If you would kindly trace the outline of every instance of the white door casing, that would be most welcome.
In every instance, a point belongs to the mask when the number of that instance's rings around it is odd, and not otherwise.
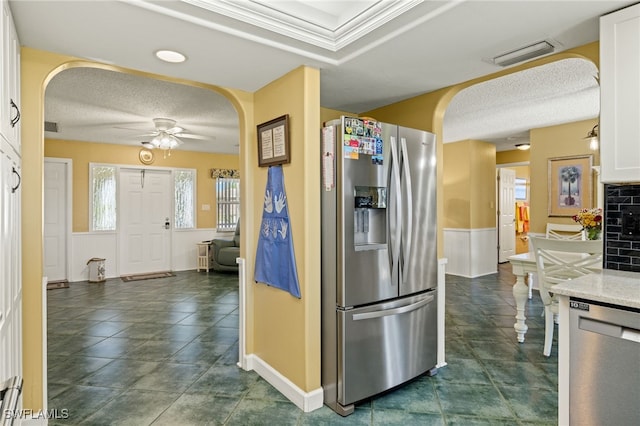
[[[70,228],[71,216],[69,188],[70,184],[71,160],[50,159],[46,158],[44,164],[44,235],[43,240],[44,262],[44,274],[47,278],[48,282],[65,280],[69,279],[69,264],[68,260],[69,252]]]
[[[119,269],[121,275],[166,271],[171,270],[170,253],[171,232],[172,220],[171,202],[172,188],[170,171],[149,169],[129,169],[121,168],[119,175],[119,216],[118,220],[119,238]]]
[[[506,262],[508,257],[515,254],[515,170],[504,168],[498,168],[498,192],[499,196],[498,207],[498,239],[499,243],[498,254],[498,262],[502,263]]]

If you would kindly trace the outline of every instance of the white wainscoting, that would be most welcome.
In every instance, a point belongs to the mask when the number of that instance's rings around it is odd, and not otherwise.
[[[443,228],[444,246],[444,257],[447,258],[447,273],[470,278],[491,274],[497,272],[497,228],[469,229]]]
[[[70,282],[87,281],[89,273],[87,262],[92,258],[105,258],[105,272],[106,278],[116,278],[120,276],[118,268],[118,235],[114,232],[81,232],[72,234],[71,251],[71,273]],[[172,259],[171,263],[173,271],[179,271],[197,269],[197,243],[206,240],[210,240],[214,238],[233,239],[233,232],[219,233],[216,229],[204,228],[202,229],[173,231],[172,236]]]
[[[118,277],[117,252],[117,233],[113,232],[87,233],[73,233],[71,245],[71,276],[68,280],[72,282],[88,280],[89,274],[89,269],[87,262],[92,258],[101,258],[105,259],[105,274],[106,278]]]

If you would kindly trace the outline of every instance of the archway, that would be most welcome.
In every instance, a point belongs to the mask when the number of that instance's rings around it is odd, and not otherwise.
[[[594,119],[599,113],[599,87],[597,81],[597,66],[589,60],[575,57],[555,61],[470,85],[456,93],[446,107],[443,122],[443,139],[445,152],[452,149],[455,142],[468,144],[467,156],[472,155],[468,149],[475,149],[484,154],[476,155],[483,166],[474,158],[467,158],[475,167],[488,167],[494,171],[496,163],[489,160],[492,143],[497,151],[513,150],[518,143],[529,142],[529,130]],[[495,253],[495,256],[485,256],[476,259],[464,258],[456,260],[452,245],[453,233],[444,232],[444,254],[450,261],[450,273],[468,276],[482,275],[494,271],[498,255],[492,248],[499,239],[491,229],[495,230],[496,217],[494,179],[492,172],[486,174],[484,181],[467,179],[461,197],[466,200],[467,208],[450,210],[443,228],[454,231],[457,239],[464,233],[470,246],[483,249],[468,252],[485,253]],[[444,168],[444,181],[458,178],[451,175],[452,171]],[[454,198],[444,200],[446,212],[447,206],[460,205]],[[484,191],[487,205],[476,194]],[[461,269],[456,271],[456,265],[460,265]],[[471,265],[468,269],[463,265]]]
[[[44,148],[44,121],[43,116],[45,88],[49,81],[57,74],[68,68],[79,67],[94,67],[137,74],[143,74],[131,70],[83,61],[68,57],[24,48],[22,52],[22,101],[23,123],[22,132],[23,152],[22,159],[25,172],[23,176],[23,215],[29,219],[23,219],[22,239],[23,243],[23,253],[28,254],[28,261],[23,262],[23,301],[24,317],[30,320],[24,323],[23,334],[23,366],[25,383],[24,402],[25,406],[35,409],[45,408],[46,391],[43,387],[43,379],[46,366],[46,359],[43,344],[43,328],[47,326],[42,314],[45,300],[43,281],[42,254],[43,250],[42,227],[42,192]],[[226,97],[233,105],[239,115],[240,149],[240,170],[245,177],[247,164],[243,147],[251,131],[248,126],[253,108],[251,99],[239,93],[209,85],[187,82],[192,85],[217,92]],[[253,195],[251,190],[245,186],[242,190],[244,199],[250,199]],[[164,80],[180,81],[160,76],[153,76]]]

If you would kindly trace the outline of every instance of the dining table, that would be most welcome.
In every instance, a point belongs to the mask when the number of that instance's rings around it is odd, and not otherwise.
[[[512,267],[512,272],[517,278],[512,290],[516,305],[516,313],[514,327],[517,337],[518,342],[523,343],[528,329],[526,322],[525,311],[527,300],[531,298],[530,288],[528,285],[528,280],[532,279],[529,275],[537,272],[535,253],[531,251],[507,257]],[[586,255],[582,253],[559,253],[558,256],[568,260],[577,260],[576,256],[585,257]],[[601,266],[597,268],[589,268],[596,272],[601,271]]]
[[[512,290],[516,305],[516,321],[514,325],[518,342],[523,343],[525,339],[525,335],[528,329],[526,324],[525,309],[527,301],[529,297],[529,289],[527,281],[528,274],[536,272],[536,261],[534,252],[528,252],[507,257],[512,267],[512,272],[517,278]]]

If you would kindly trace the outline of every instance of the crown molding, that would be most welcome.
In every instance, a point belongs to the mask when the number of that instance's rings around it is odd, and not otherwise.
[[[372,2],[370,7],[342,19],[343,23],[337,20],[331,25],[314,18],[312,14],[316,10],[299,2],[297,12],[304,12],[297,16],[276,8],[277,3],[271,4],[267,2],[249,1],[240,2],[228,0],[183,0],[184,2],[200,8],[238,20],[302,42],[334,52],[346,47],[421,3],[421,0],[402,1],[398,0]]]

